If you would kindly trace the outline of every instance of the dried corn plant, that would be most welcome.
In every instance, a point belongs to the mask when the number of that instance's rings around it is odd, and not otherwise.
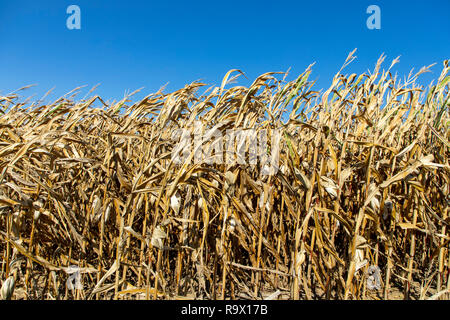
[[[212,87],[201,93],[204,83],[195,82],[169,94],[159,91],[130,106],[130,96],[117,103],[106,103],[98,96],[75,102],[76,90],[52,103],[21,101],[18,93],[0,97],[0,240],[2,296],[13,299],[403,299],[450,298],[449,175],[449,68],[447,60],[436,83],[424,88],[416,84],[416,79],[430,68],[425,68],[403,80],[380,68],[385,57],[381,57],[372,73],[344,75],[340,69],[329,89],[323,92],[314,91],[310,78],[311,66],[294,81],[287,82],[278,72],[260,75],[248,88],[229,84],[243,73],[235,69],[227,73],[220,87]],[[194,162],[195,148],[186,153],[181,163],[174,161],[173,153],[177,145],[174,132],[181,129],[191,130],[196,122],[201,122],[206,135],[213,129],[225,136],[229,129],[264,131],[268,133],[268,151],[279,150],[279,166],[274,175],[262,174],[263,164]],[[214,148],[214,139],[205,139],[200,148]],[[282,132],[279,143],[270,142],[275,130]],[[343,68],[355,58],[351,53]]]

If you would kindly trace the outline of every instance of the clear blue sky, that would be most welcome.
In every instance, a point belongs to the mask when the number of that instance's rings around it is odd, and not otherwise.
[[[96,92],[108,99],[121,99],[125,91],[145,87],[142,96],[155,91],[168,82],[168,91],[175,90],[194,80],[201,79],[206,83],[219,85],[226,72],[233,68],[242,69],[251,81],[260,74],[271,71],[285,71],[291,67],[289,79],[293,79],[311,63],[316,61],[311,78],[317,80],[317,89],[329,86],[332,77],[340,68],[349,52],[357,48],[357,60],[349,67],[348,72],[363,72],[373,67],[378,57],[384,52],[387,56],[385,67],[389,67],[390,61],[401,54],[400,63],[393,69],[402,75],[407,74],[413,66],[415,70],[435,62],[434,73],[422,77],[425,82],[437,77],[442,69],[442,60],[450,58],[450,0],[404,1],[359,0],[355,1],[233,1],[140,1],[54,0],[6,1],[0,0],[0,95],[28,84],[38,84],[37,88],[30,89],[25,95],[37,94],[37,98],[51,88],[56,87],[52,97],[56,98],[79,85],[88,85],[84,92],[96,84],[102,83]],[[370,30],[365,26],[368,15],[365,10],[372,3],[381,8],[381,30]],[[76,3],[81,9],[81,30],[66,29],[67,7]],[[243,77],[240,83],[249,85]]]

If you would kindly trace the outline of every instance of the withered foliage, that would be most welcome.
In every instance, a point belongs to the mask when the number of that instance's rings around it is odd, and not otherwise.
[[[331,87],[323,92],[314,91],[309,68],[295,80],[288,82],[278,73],[267,73],[258,77],[250,87],[229,85],[242,73],[238,70],[228,71],[220,87],[211,87],[201,94],[204,83],[195,82],[169,94],[159,91],[132,105],[128,96],[118,103],[106,103],[98,96],[74,102],[74,92],[49,104],[22,102],[16,93],[0,97],[0,228],[1,280],[15,279],[14,299],[264,299],[388,299],[395,288],[406,298],[448,298],[450,255],[449,212],[449,68],[447,60],[436,83],[424,88],[416,84],[416,79],[427,67],[403,80],[382,69],[383,56],[371,73],[343,75],[341,70],[333,79]],[[262,175],[262,165],[194,163],[193,152],[181,165],[172,162],[172,152],[177,143],[172,137],[175,129],[191,129],[195,121],[201,121],[207,129],[215,128],[224,133],[229,129],[268,130],[268,152],[276,149],[270,138],[275,130],[281,130],[279,168],[275,175]],[[66,284],[74,268],[79,267],[82,289],[69,290]],[[350,53],[346,65],[354,58]]]

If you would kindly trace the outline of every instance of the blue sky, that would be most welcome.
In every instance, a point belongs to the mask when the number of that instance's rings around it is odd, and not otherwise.
[[[126,91],[145,87],[139,97],[156,91],[168,82],[167,91],[173,91],[192,81],[200,79],[207,84],[218,85],[227,71],[236,67],[245,72],[249,80],[242,79],[239,83],[246,85],[260,74],[271,71],[285,71],[291,68],[289,79],[293,80],[311,63],[316,62],[311,78],[317,80],[316,89],[325,88],[330,84],[332,77],[340,68],[349,52],[356,48],[357,59],[348,67],[347,72],[363,72],[374,67],[376,61],[383,52],[387,55],[385,67],[400,54],[400,63],[393,69],[401,75],[407,74],[413,66],[416,70],[425,65],[436,63],[432,73],[421,77],[423,84],[438,76],[442,68],[442,60],[450,58],[450,38],[449,0],[405,1],[364,1],[243,1],[97,1],[93,0],[49,1],[0,1],[0,94],[5,94],[25,85],[34,84],[39,86],[26,91],[26,96],[36,94],[38,98],[49,89],[56,87],[51,97],[56,98],[80,85],[86,85],[85,94],[94,85],[101,83],[96,92],[107,99],[121,99]],[[70,30],[66,28],[67,8],[71,3],[81,7],[81,30]],[[381,30],[370,30],[366,27],[367,7],[374,4],[381,8]]]

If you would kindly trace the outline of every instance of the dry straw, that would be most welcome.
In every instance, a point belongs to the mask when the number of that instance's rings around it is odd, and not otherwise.
[[[190,299],[345,299],[392,298],[395,291],[403,298],[447,298],[450,287],[449,224],[449,68],[447,60],[436,83],[424,88],[416,84],[416,79],[427,67],[401,81],[388,70],[381,70],[382,56],[372,73],[343,75],[341,69],[326,92],[313,91],[309,68],[294,81],[287,82],[276,73],[262,74],[248,87],[229,85],[242,71],[232,70],[226,74],[220,87],[213,87],[200,94],[203,83],[195,82],[167,95],[160,91],[131,106],[129,96],[117,103],[107,104],[98,96],[74,102],[76,90],[50,104],[21,102],[15,93],[0,97],[0,240],[2,297],[16,299]],[[216,128],[225,134],[227,129],[246,129],[265,130],[269,133],[268,152],[280,148],[280,168],[274,176],[261,175],[262,166],[194,163],[191,155],[182,165],[172,162],[173,130],[192,128],[194,121],[201,121],[207,129]],[[82,289],[70,290],[66,287],[68,266],[79,267]],[[367,288],[368,267],[380,268],[381,282]],[[271,146],[270,137],[276,128],[283,131],[279,146]],[[22,262],[9,267],[17,257],[22,257]],[[355,58],[350,53],[346,65]]]

